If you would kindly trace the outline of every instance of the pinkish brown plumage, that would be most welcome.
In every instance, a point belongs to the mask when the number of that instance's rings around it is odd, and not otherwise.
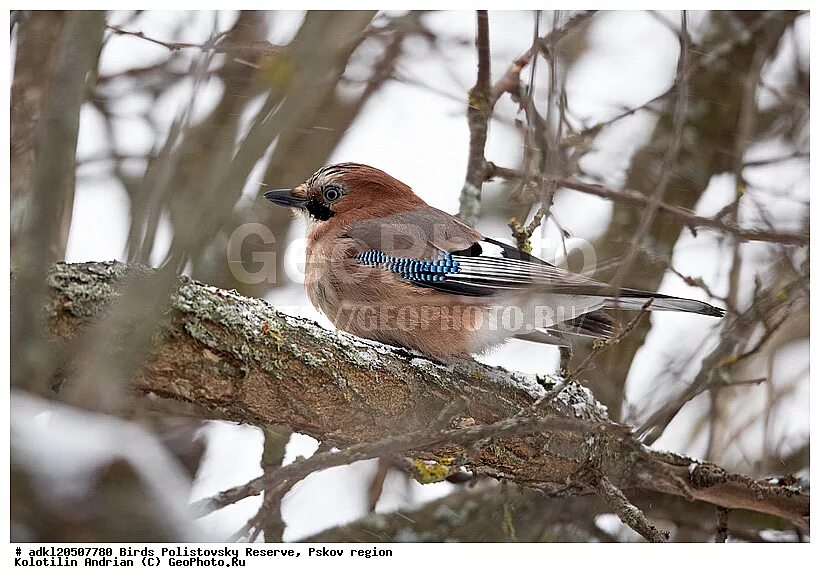
[[[605,309],[641,309],[651,297],[651,309],[691,312],[721,317],[722,310],[698,301],[627,289],[614,290],[600,282],[571,273],[485,236],[448,214],[427,205],[410,187],[379,170],[362,164],[346,163],[327,166],[293,189],[270,191],[264,195],[273,202],[295,208],[309,216],[305,288],[312,303],[330,318],[336,327],[364,338],[413,349],[436,358],[459,357],[481,352],[512,337],[552,344],[565,344],[564,334],[605,337],[612,334],[612,322]]]

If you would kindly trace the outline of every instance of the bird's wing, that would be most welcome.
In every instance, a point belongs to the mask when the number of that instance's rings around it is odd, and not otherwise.
[[[390,270],[412,283],[446,292],[472,296],[485,296],[537,286],[547,293],[580,298],[602,298],[604,308],[641,309],[649,299],[653,299],[650,309],[691,312],[722,317],[723,311],[703,302],[625,288],[616,290],[607,284],[563,269],[517,249],[510,245],[488,238],[446,213],[432,207],[427,208],[399,213],[386,217],[360,220],[348,229],[347,236],[357,240],[368,250],[357,255],[356,260],[363,264]]]
[[[359,220],[347,229],[347,236],[362,242],[371,249],[380,251],[390,256],[423,260],[427,259],[436,260],[441,252],[457,252],[468,248],[473,244],[484,239],[483,235],[449,214],[431,207],[398,213],[385,217]]]
[[[549,287],[552,292],[588,295],[601,295],[606,285],[586,277],[577,275],[521,251],[510,245],[488,238],[446,213],[432,207],[400,213],[389,216],[358,221],[347,230],[347,236],[360,242],[367,251],[357,256],[357,260],[368,265],[387,268],[415,283],[444,291],[469,295],[489,295],[504,290],[514,290],[540,284]],[[435,263],[444,260],[444,265]]]

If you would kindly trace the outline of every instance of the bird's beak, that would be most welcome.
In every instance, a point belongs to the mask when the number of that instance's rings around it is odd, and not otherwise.
[[[283,206],[298,208],[304,208],[310,200],[296,189],[279,189],[269,191],[264,194],[265,198],[274,203]]]

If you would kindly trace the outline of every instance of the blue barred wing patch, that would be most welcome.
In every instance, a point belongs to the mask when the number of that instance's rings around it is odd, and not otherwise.
[[[449,253],[442,253],[440,259],[431,260],[397,257],[390,256],[378,250],[371,250],[357,254],[354,258],[360,264],[372,267],[379,267],[397,274],[408,281],[422,283],[438,283],[445,282],[448,276],[459,273],[461,269],[459,262]]]

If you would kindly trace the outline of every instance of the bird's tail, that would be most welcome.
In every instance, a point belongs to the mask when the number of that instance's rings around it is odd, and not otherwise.
[[[606,298],[604,308],[611,308],[633,310],[641,310],[651,298],[653,300],[647,309],[655,311],[673,311],[693,313],[716,317],[722,317],[726,314],[724,310],[701,301],[677,297],[656,293],[627,289],[622,289],[617,297]]]

